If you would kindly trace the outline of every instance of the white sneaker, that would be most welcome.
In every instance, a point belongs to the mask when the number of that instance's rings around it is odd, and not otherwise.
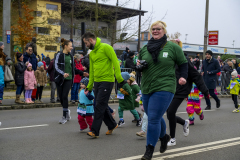
[[[189,122],[190,124],[189,120],[185,120],[185,123],[183,127],[183,133],[185,137],[186,135],[186,138],[189,134]]]
[[[171,138],[167,145],[168,146],[175,146],[176,144],[176,139],[175,138]]]
[[[68,114],[66,115],[66,119],[67,121],[71,120],[71,116],[70,115],[71,112],[68,108]]]

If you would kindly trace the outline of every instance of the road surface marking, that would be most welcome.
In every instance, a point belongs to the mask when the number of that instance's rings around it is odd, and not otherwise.
[[[24,126],[16,127],[4,128],[0,128],[0,130],[6,130],[17,129],[28,128],[39,127],[50,126],[47,124],[41,124],[43,125],[38,125]]]
[[[214,145],[222,143],[230,142],[233,143],[230,141],[235,141],[240,140],[240,137],[235,137],[237,138],[233,138],[224,140],[217,141],[206,143],[194,145],[186,147],[177,148],[175,149],[168,150],[164,153],[171,153],[181,151],[192,149],[202,147],[211,146],[209,145]],[[142,154],[142,155],[135,156],[119,159],[116,160],[133,160],[141,158],[144,155]],[[152,155],[155,156],[159,155],[162,153],[156,152]]]

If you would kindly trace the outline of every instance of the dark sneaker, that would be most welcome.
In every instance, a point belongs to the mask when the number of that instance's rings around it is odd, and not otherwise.
[[[70,112],[70,111],[69,108],[66,116],[66,120],[69,121],[71,119]]]
[[[57,102],[60,103],[60,99],[57,99]]]
[[[220,100],[216,102],[216,108],[220,108]]]
[[[154,146],[150,145],[149,145],[147,146],[146,147],[146,151],[144,155],[141,159],[142,160],[151,160],[153,155],[154,150]]]
[[[124,120],[120,120],[118,123],[118,125],[119,127],[125,124]]]
[[[211,106],[208,106],[204,109],[207,110],[211,110]]]
[[[67,120],[64,116],[60,119],[59,124],[64,124],[68,121]]]
[[[55,103],[55,100],[50,100],[50,103]]]
[[[164,134],[166,135],[162,138],[160,138],[161,144],[160,149],[160,153],[164,153],[167,149],[167,145],[171,138],[168,134]]]
[[[138,119],[136,126],[141,126],[142,122],[142,118],[141,117],[139,121]]]
[[[135,118],[136,119],[132,120],[132,123],[137,123],[137,119]]]

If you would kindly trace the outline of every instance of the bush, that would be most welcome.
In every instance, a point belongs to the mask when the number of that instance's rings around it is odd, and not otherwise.
[[[221,56],[221,58],[224,62],[227,58],[228,59],[232,60],[230,59],[236,59],[236,55],[225,54]]]

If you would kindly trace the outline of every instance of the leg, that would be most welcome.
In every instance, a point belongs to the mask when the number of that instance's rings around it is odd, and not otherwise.
[[[204,95],[207,106],[209,106],[211,109],[211,102],[209,98],[206,98]],[[209,91],[210,91],[210,90],[209,89]]]
[[[78,93],[80,85],[80,83],[76,83],[75,98],[75,101],[79,100],[78,99]]]
[[[43,86],[40,86],[39,96],[39,100],[41,100],[43,90]]]
[[[135,110],[130,110],[130,111],[137,120],[141,119],[140,118],[138,112],[134,109]]]
[[[110,113],[113,113],[113,110],[108,106]]]
[[[210,95],[214,98],[216,102],[219,102],[219,100],[217,96],[214,92],[214,89],[209,89],[209,91]]]
[[[171,138],[175,138],[176,125],[177,121],[176,114],[178,108],[184,99],[185,98],[174,98],[171,103],[167,111],[167,117],[169,121],[170,133]],[[185,124],[185,121],[184,122]]]
[[[148,117],[146,113],[144,111],[143,117],[142,128],[142,132],[143,130],[146,134],[147,131],[148,123]]]
[[[28,100],[29,96],[29,90],[26,90],[25,93],[25,101],[29,102],[26,100]]]
[[[86,120],[90,130],[91,130],[92,125],[93,121],[93,120],[92,116],[85,116]]]
[[[193,102],[190,98],[189,101],[188,100],[186,111],[187,111],[190,122],[193,121],[194,121],[194,109]]]
[[[238,99],[237,95],[232,95],[234,100],[235,108],[238,109]]]
[[[71,89],[71,101],[74,100],[75,102],[75,93],[76,87],[76,83],[74,83]]]
[[[163,115],[166,111],[171,102],[174,95],[173,93],[167,92],[161,91],[163,92],[155,92],[151,94],[147,95],[143,94],[143,103],[145,111],[147,111],[148,118],[147,141],[147,145],[151,145],[155,147],[156,144],[159,138],[161,136],[166,132],[166,125],[164,125],[165,122],[163,118],[162,117]],[[147,101],[147,106],[146,104]]]
[[[123,110],[121,110],[120,106],[118,107],[119,119],[123,118]]]
[[[63,111],[63,115],[65,118],[68,112],[68,96],[72,83],[72,81],[70,80],[65,80],[63,84],[62,85],[62,98],[61,102],[62,101]]]
[[[51,99],[49,100],[54,101],[55,99],[55,95],[56,85],[54,81],[52,81],[51,84]]]
[[[40,87],[37,87],[36,98],[37,101],[39,96],[40,91]]]
[[[60,102],[63,107],[63,100],[62,102],[63,97],[62,99],[63,89],[63,87],[57,84],[56,83],[57,89],[57,94],[58,92]]]
[[[80,126],[80,129],[83,130],[87,128],[88,127],[86,121],[85,122],[85,117],[80,115],[78,115],[78,122]]]
[[[0,102],[2,103],[3,98],[4,88],[5,85],[3,84],[1,85],[0,86]]]
[[[200,100],[199,101],[195,101],[194,106],[194,110],[196,114],[200,116],[202,114],[202,110],[200,106],[201,105]]]

